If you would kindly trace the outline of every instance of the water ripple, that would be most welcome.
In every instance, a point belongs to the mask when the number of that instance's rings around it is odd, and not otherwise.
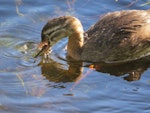
[[[40,59],[34,59],[33,56],[34,52],[37,48],[38,42],[37,42],[35,37],[38,37],[36,38],[40,39],[38,35],[40,35],[38,28],[34,26],[30,25],[25,25],[27,24],[21,25],[17,25],[17,24],[12,27],[13,24],[5,24],[7,25],[2,25],[0,28],[0,52],[1,52],[0,56],[0,60],[3,65],[0,66],[1,73],[10,72],[14,72],[18,70],[18,67],[21,71],[23,68],[23,70],[29,67],[37,66],[40,61]]]

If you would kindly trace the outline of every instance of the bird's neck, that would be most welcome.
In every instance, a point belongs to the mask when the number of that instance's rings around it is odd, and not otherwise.
[[[77,33],[74,33],[70,36],[69,37],[67,49],[68,56],[69,56],[76,60],[81,60],[80,57],[81,59],[82,47],[84,42],[83,33],[81,32]]]

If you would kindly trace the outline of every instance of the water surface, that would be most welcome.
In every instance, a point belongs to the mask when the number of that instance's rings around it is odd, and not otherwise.
[[[54,0],[44,1],[38,0],[34,1],[28,0],[0,0],[0,12],[1,16],[0,21],[0,84],[0,113],[109,113],[107,112],[116,113],[132,113],[136,112],[143,113],[150,113],[150,100],[149,96],[150,92],[149,88],[150,84],[149,73],[150,75],[149,62],[146,60],[140,60],[122,65],[103,65],[96,64],[92,68],[91,64],[87,63],[67,62],[65,57],[66,55],[65,46],[67,42],[67,38],[65,38],[60,41],[53,47],[53,51],[49,58],[47,59],[40,57],[36,59],[32,57],[41,39],[40,38],[41,29],[48,19],[64,15],[70,15],[75,16],[80,19],[83,24],[85,31],[100,18],[104,14],[111,11],[114,11],[130,9],[149,9],[150,5],[145,4],[149,0],[113,0],[109,1],[103,0],[84,0],[80,1],[74,0]]]

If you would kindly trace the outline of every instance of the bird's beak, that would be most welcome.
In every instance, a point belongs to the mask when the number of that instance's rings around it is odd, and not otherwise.
[[[43,56],[41,55],[48,54],[50,50],[51,45],[50,47],[50,42],[48,41],[44,41],[39,43],[37,51],[35,55],[34,54],[34,58],[37,58],[39,56]]]

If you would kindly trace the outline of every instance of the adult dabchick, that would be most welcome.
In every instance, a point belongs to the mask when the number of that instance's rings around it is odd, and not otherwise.
[[[67,36],[69,37],[68,42],[67,48],[67,52],[68,56],[75,60],[83,61],[98,62],[124,62],[133,60],[141,58],[150,55],[150,10],[123,10],[125,11],[120,11],[109,13],[103,16],[96,24],[91,27],[88,31],[84,32],[83,27],[81,23],[77,18],[70,16],[64,16],[56,18],[53,19],[48,21],[48,22],[44,27],[41,34],[42,40],[38,47],[42,49],[46,47],[48,49],[52,43],[59,39],[63,38]]]

